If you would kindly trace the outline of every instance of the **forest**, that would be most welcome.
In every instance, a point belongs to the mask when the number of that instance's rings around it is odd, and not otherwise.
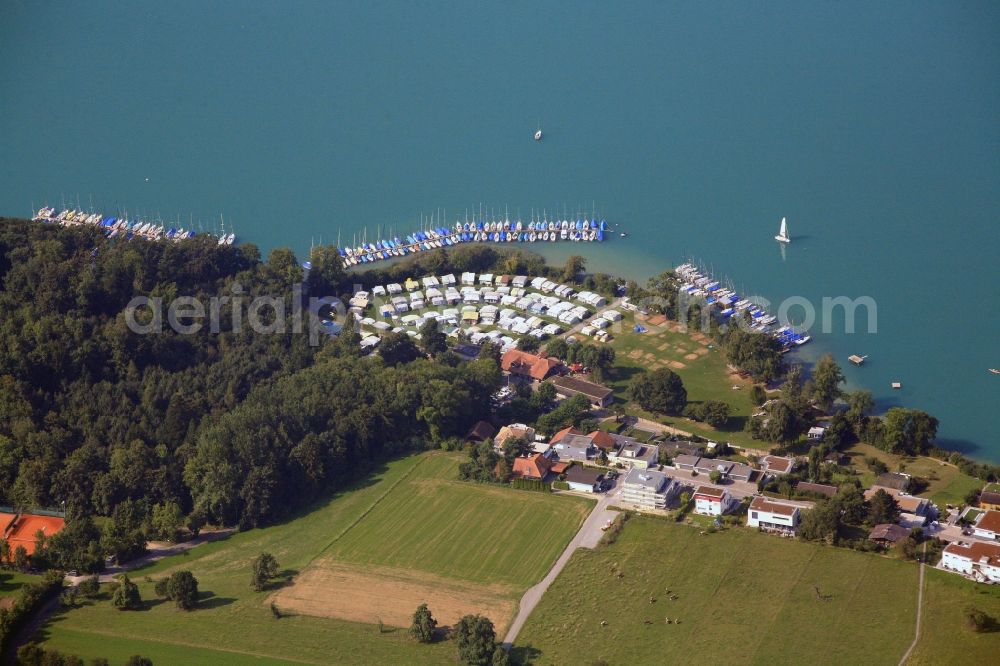
[[[462,434],[487,411],[501,377],[494,355],[463,364],[431,362],[406,339],[395,342],[396,354],[362,358],[353,330],[311,347],[306,330],[262,335],[233,324],[233,307],[222,307],[220,331],[180,335],[167,326],[162,333],[138,335],[126,324],[126,306],[135,295],[207,299],[220,294],[270,295],[290,303],[304,277],[299,261],[289,249],[274,249],[265,260],[254,245],[220,246],[208,239],[173,243],[109,241],[93,229],[65,228],[0,218],[0,464],[0,505],[65,510],[68,526],[36,558],[51,565],[91,570],[99,567],[100,549],[127,557],[142,549],[141,534],[170,537],[186,526],[195,529],[208,522],[252,527],[281,519],[320,496],[327,495],[387,457],[406,450],[435,446]],[[534,261],[529,255],[473,247],[420,258],[446,271]],[[356,278],[344,274],[336,254],[318,247],[303,293],[349,293]],[[111,517],[99,531],[92,518]]]

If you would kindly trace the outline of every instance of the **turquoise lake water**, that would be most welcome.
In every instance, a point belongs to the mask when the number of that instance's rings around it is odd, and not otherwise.
[[[772,299],[872,296],[878,305],[877,334],[816,333],[800,358],[833,352],[853,385],[872,389],[883,406],[905,403],[939,416],[943,444],[1000,461],[1000,377],[986,372],[1000,363],[1000,6],[995,3],[503,3],[282,3],[202,2],[37,3],[9,0],[0,9],[0,213],[27,216],[32,206],[70,204],[212,225],[222,216],[241,238],[267,248],[288,244],[303,256],[310,245],[393,226],[397,232],[417,228],[421,216],[446,209],[450,219],[482,204],[528,216],[531,208],[597,210],[630,234],[600,246],[556,245],[550,257],[585,251],[591,268],[644,279],[692,255],[746,290]],[[785,215],[795,241],[783,253],[772,238]],[[851,353],[870,355],[864,368],[846,367]],[[530,140],[540,122],[545,141]]]

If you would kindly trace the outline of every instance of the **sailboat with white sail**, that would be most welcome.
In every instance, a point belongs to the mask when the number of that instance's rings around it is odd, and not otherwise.
[[[774,238],[778,241],[784,243],[790,243],[791,239],[788,234],[786,218],[783,217],[781,221],[779,233]]]

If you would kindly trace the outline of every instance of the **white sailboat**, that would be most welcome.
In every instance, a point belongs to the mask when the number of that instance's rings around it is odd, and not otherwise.
[[[790,236],[788,235],[786,218],[782,217],[779,234],[774,237],[777,241],[784,243],[790,243]]]

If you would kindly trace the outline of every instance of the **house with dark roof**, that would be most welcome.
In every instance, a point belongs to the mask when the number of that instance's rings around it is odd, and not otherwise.
[[[700,456],[694,455],[682,454],[676,456],[673,460],[673,465],[677,470],[694,471],[695,467],[700,461]]]
[[[811,493],[817,495],[821,495],[827,497],[834,497],[838,491],[838,487],[830,485],[824,484],[805,482],[799,482],[796,487],[798,491]]]
[[[610,405],[613,400],[613,391],[609,388],[577,377],[561,376],[551,380],[552,385],[556,388],[557,395],[564,398],[570,398],[576,395],[584,395],[589,399],[592,406],[596,408],[602,408]]]
[[[897,524],[880,524],[875,526],[869,534],[868,539],[881,545],[886,546],[890,546],[907,537],[910,531],[906,528]]]
[[[465,438],[466,442],[475,443],[479,443],[491,438],[496,434],[496,430],[493,425],[486,421],[480,420],[470,429]]]
[[[601,484],[604,478],[604,473],[597,469],[580,465],[574,465],[566,471],[566,480],[571,490],[590,493],[599,492]]]
[[[906,491],[909,485],[910,479],[910,475],[902,473],[890,472],[886,472],[879,475],[873,485],[885,488],[889,488],[900,491]]]
[[[557,359],[545,358],[516,349],[511,349],[504,353],[501,359],[501,369],[511,375],[526,378],[535,381],[541,381],[554,374],[561,364]]]
[[[980,493],[979,502],[979,507],[985,509],[1000,510],[1000,493],[991,491],[984,491]]]

